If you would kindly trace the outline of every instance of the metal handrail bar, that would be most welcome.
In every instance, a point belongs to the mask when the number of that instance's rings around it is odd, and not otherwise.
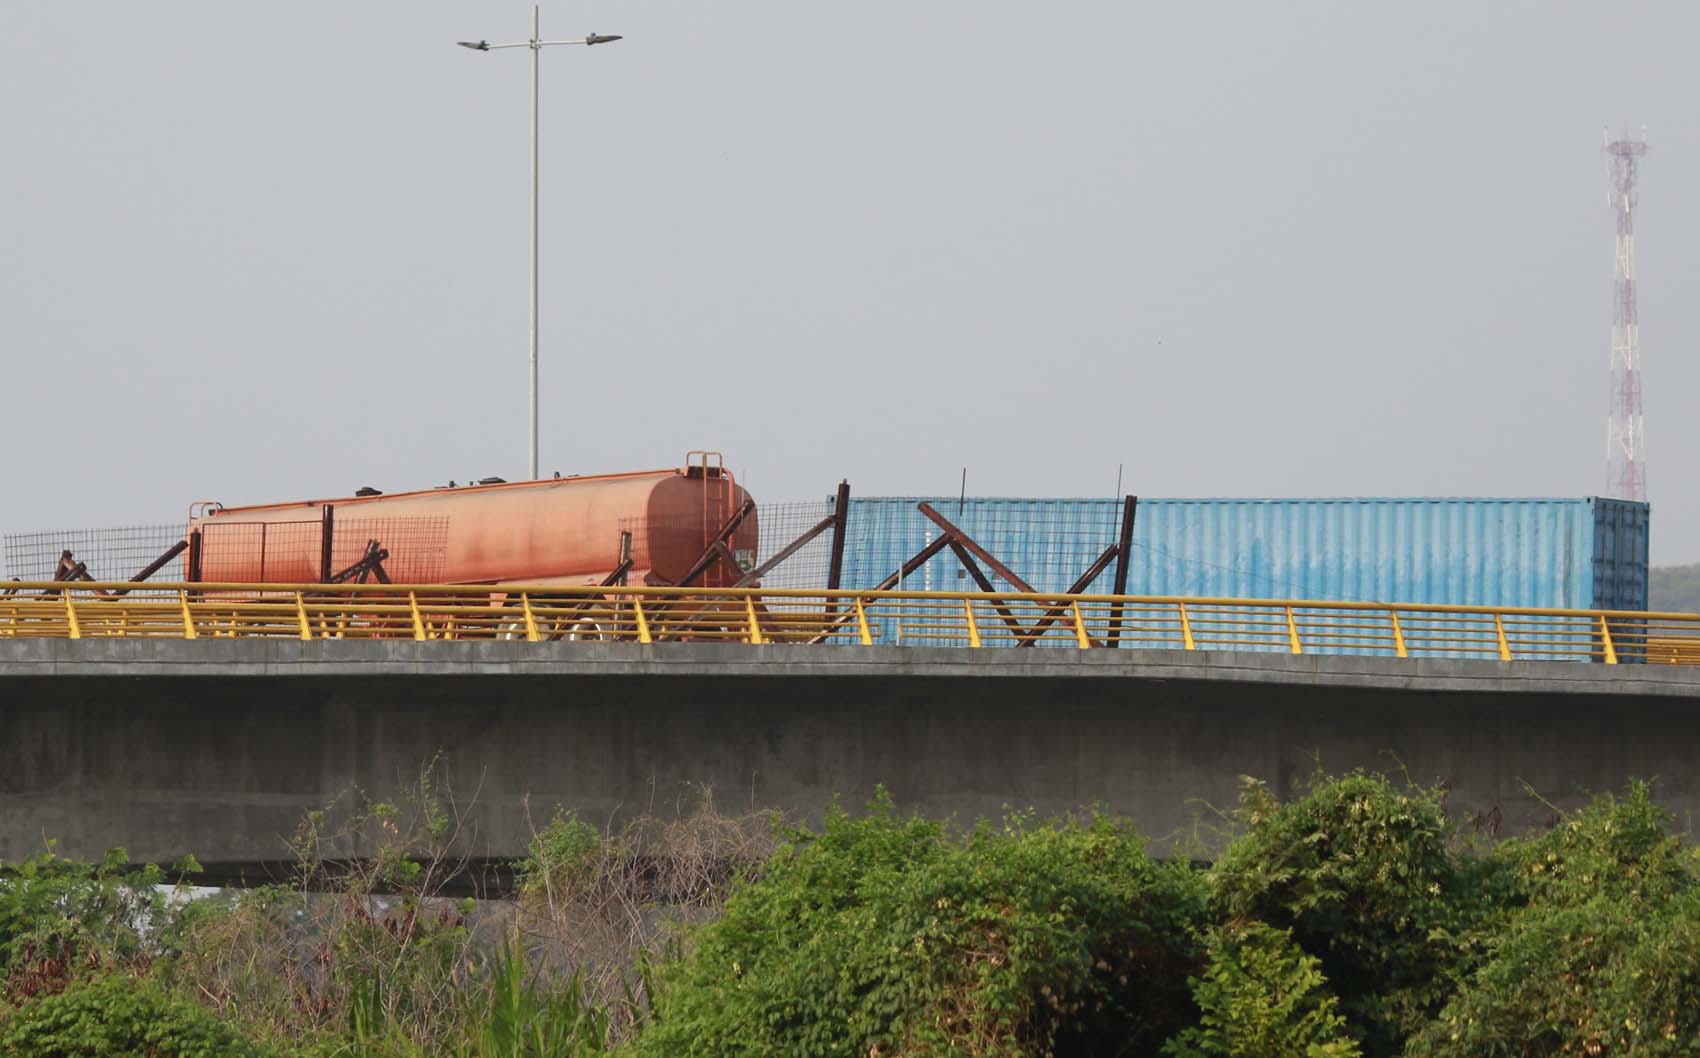
[[[1514,660],[1560,658],[1700,663],[1700,613],[1410,603],[1024,592],[966,592],[503,584],[149,583],[15,582],[0,603],[0,638],[302,638],[457,640],[634,639],[641,643],[687,640],[739,642],[753,645],[832,641],[874,644],[900,624],[906,641],[981,646],[1154,644],[1168,648],[1350,653],[1406,658],[1444,653]]]
[[[1036,593],[829,589],[564,585],[534,584],[328,584],[322,583],[152,582],[140,588],[131,582],[6,582],[18,592],[0,607],[30,602],[29,592],[68,590],[89,596],[87,603],[110,606],[125,605],[130,598],[99,598],[95,593],[122,588],[138,596],[145,592],[165,597],[183,589],[194,595],[274,593],[395,597],[404,608],[408,591],[463,597],[519,598],[524,592],[534,596],[591,597],[722,598],[739,601],[752,594],[759,598],[826,600],[877,600],[934,601],[943,606],[963,600],[1043,603],[1048,608],[1060,603],[1186,605],[1195,618],[1201,608],[1228,607],[1241,614],[1248,609],[1353,610],[1410,613],[1442,613],[1513,616],[1606,618],[1639,621],[1672,620],[1687,624],[1700,624],[1700,613],[1650,611],[1306,599],[1258,599],[1230,597]],[[138,602],[157,602],[161,600],[141,598]]]

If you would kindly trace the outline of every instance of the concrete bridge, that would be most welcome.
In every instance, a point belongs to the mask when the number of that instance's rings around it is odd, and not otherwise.
[[[352,786],[390,797],[441,750],[457,802],[468,811],[468,852],[497,859],[520,855],[530,834],[525,805],[540,825],[558,804],[600,823],[649,809],[665,813],[696,784],[711,785],[722,808],[774,807],[815,818],[835,795],[854,808],[883,783],[903,808],[968,820],[1016,806],[1054,814],[1094,803],[1129,816],[1162,847],[1237,798],[1239,775],[1259,776],[1285,795],[1316,768],[1406,771],[1417,782],[1450,781],[1455,810],[1498,815],[1513,832],[1634,776],[1659,778],[1659,797],[1687,828],[1700,810],[1700,668],[1551,662],[1425,661],[1194,650],[965,650],[801,645],[117,639],[0,639],[0,859],[15,861],[56,838],[63,853],[88,858],[121,844],[137,859],[167,863],[185,852],[227,868],[288,858],[287,837],[303,817]]]

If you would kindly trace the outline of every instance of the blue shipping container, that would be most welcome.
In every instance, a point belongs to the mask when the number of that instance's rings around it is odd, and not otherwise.
[[[1326,498],[1322,499],[1141,499],[1138,503],[1127,591],[1137,595],[1276,598],[1634,610],[1647,608],[1648,505],[1611,499]],[[1065,591],[1117,537],[1121,503],[1113,499],[971,498],[929,498],[933,506],[1040,591]],[[851,498],[843,582],[847,588],[876,585],[939,534],[915,506],[924,497]],[[971,590],[976,587],[948,550],[905,579],[904,588],[919,590]],[[1086,590],[1111,591],[1113,566]]]

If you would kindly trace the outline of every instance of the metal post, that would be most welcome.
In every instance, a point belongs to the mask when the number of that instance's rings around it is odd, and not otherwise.
[[[944,518],[928,503],[923,501],[916,506],[919,511],[941,529],[946,537],[958,543],[1019,592],[1038,595],[1036,589],[955,525]]]
[[[833,536],[827,586],[827,591],[834,591],[840,588],[850,492],[848,482],[844,479],[838,487],[834,510]]]
[[[334,505],[326,504],[322,512],[320,582],[330,582],[333,572]]]
[[[539,476],[538,410],[539,289],[539,63],[541,49],[540,18],[540,4],[534,4],[534,22],[531,43],[532,88],[531,139],[531,204],[529,370],[529,480],[537,480]]]
[[[187,540],[181,540],[175,544],[131,578],[131,582],[143,582],[147,580],[180,554],[189,546]]]
[[[202,578],[202,533],[199,529],[189,534],[189,547],[187,565],[187,580],[191,582],[199,582]]]
[[[1129,495],[1124,498],[1112,594],[1119,596],[1126,594],[1131,546],[1137,507],[1137,496]],[[1108,645],[1115,647],[1119,646],[1124,607],[1117,603],[1112,618]]]
[[[532,35],[528,40],[493,44],[486,40],[457,42],[460,46],[482,52],[525,47],[531,51],[531,227],[530,235],[529,336],[528,375],[529,405],[528,472],[532,480],[539,478],[538,407],[538,354],[540,333],[539,262],[540,233],[539,229],[540,165],[539,137],[540,123],[540,52],[543,47],[558,45],[592,45],[608,43],[622,39],[620,35],[592,33],[580,39],[547,41],[540,37],[540,4],[534,3]]]
[[[1137,496],[1129,495],[1124,498],[1113,587],[1113,594],[1120,595],[1126,594],[1129,558],[1137,508]]]

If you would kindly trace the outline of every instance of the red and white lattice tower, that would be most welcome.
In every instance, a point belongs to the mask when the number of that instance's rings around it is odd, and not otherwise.
[[[1610,183],[1609,202],[1616,218],[1613,325],[1610,356],[1611,378],[1607,438],[1607,497],[1643,501],[1647,499],[1641,361],[1639,344],[1634,229],[1639,161],[1648,150],[1644,135],[1632,140],[1627,133],[1614,141],[1607,132],[1604,146]]]

